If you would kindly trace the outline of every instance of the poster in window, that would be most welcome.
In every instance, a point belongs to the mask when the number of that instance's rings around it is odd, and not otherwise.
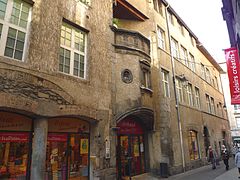
[[[88,154],[88,139],[81,139],[80,142],[80,154]]]
[[[137,143],[135,144],[134,145],[134,157],[139,157],[139,147]]]

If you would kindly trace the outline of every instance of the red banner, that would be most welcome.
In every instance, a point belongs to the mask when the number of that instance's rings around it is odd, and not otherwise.
[[[0,133],[0,141],[1,143],[12,142],[28,142],[29,140],[29,133],[9,133],[11,132],[7,133],[7,132],[5,133]]]
[[[50,142],[66,142],[67,140],[67,134],[48,134],[48,136],[47,140]]]
[[[240,104],[240,72],[239,61],[238,52],[237,48],[233,47],[234,48],[225,49],[225,56],[227,64],[227,69],[228,73],[230,90],[231,96],[231,104]]]

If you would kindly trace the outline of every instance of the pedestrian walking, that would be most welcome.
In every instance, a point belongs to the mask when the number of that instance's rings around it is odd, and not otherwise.
[[[239,173],[239,177],[237,178],[240,178],[240,150],[239,147],[235,156],[235,163],[238,169]]]
[[[234,144],[233,143],[232,151],[233,159],[235,159],[235,156],[238,150],[237,146]]]
[[[223,160],[226,167],[226,170],[229,170],[229,152],[225,146],[226,145],[222,145],[221,156],[222,156],[222,160]]]
[[[213,150],[212,146],[209,146],[208,151],[208,162],[211,162],[212,166],[212,169],[216,169],[216,158],[217,158],[215,150]]]

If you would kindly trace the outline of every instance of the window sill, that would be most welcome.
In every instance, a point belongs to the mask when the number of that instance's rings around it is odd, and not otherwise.
[[[146,93],[144,92],[152,94],[153,92],[153,90],[149,88],[142,86],[140,86],[141,91],[144,93]]]

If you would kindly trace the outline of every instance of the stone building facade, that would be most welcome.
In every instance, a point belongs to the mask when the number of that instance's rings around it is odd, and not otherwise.
[[[221,69],[212,57],[172,8],[164,1],[152,1],[146,0],[141,3],[131,0],[116,0],[115,2],[102,0],[68,0],[64,1],[56,0],[52,1],[40,0],[0,0],[0,141],[0,178],[51,179],[122,179],[141,174],[151,172],[158,174],[175,174],[204,164],[207,147],[211,144],[219,152],[220,144],[228,144],[229,132],[228,120],[223,109],[224,102],[219,75]],[[169,42],[169,37],[175,38]],[[179,53],[182,46],[182,54]],[[173,25],[169,24],[172,19]]]

